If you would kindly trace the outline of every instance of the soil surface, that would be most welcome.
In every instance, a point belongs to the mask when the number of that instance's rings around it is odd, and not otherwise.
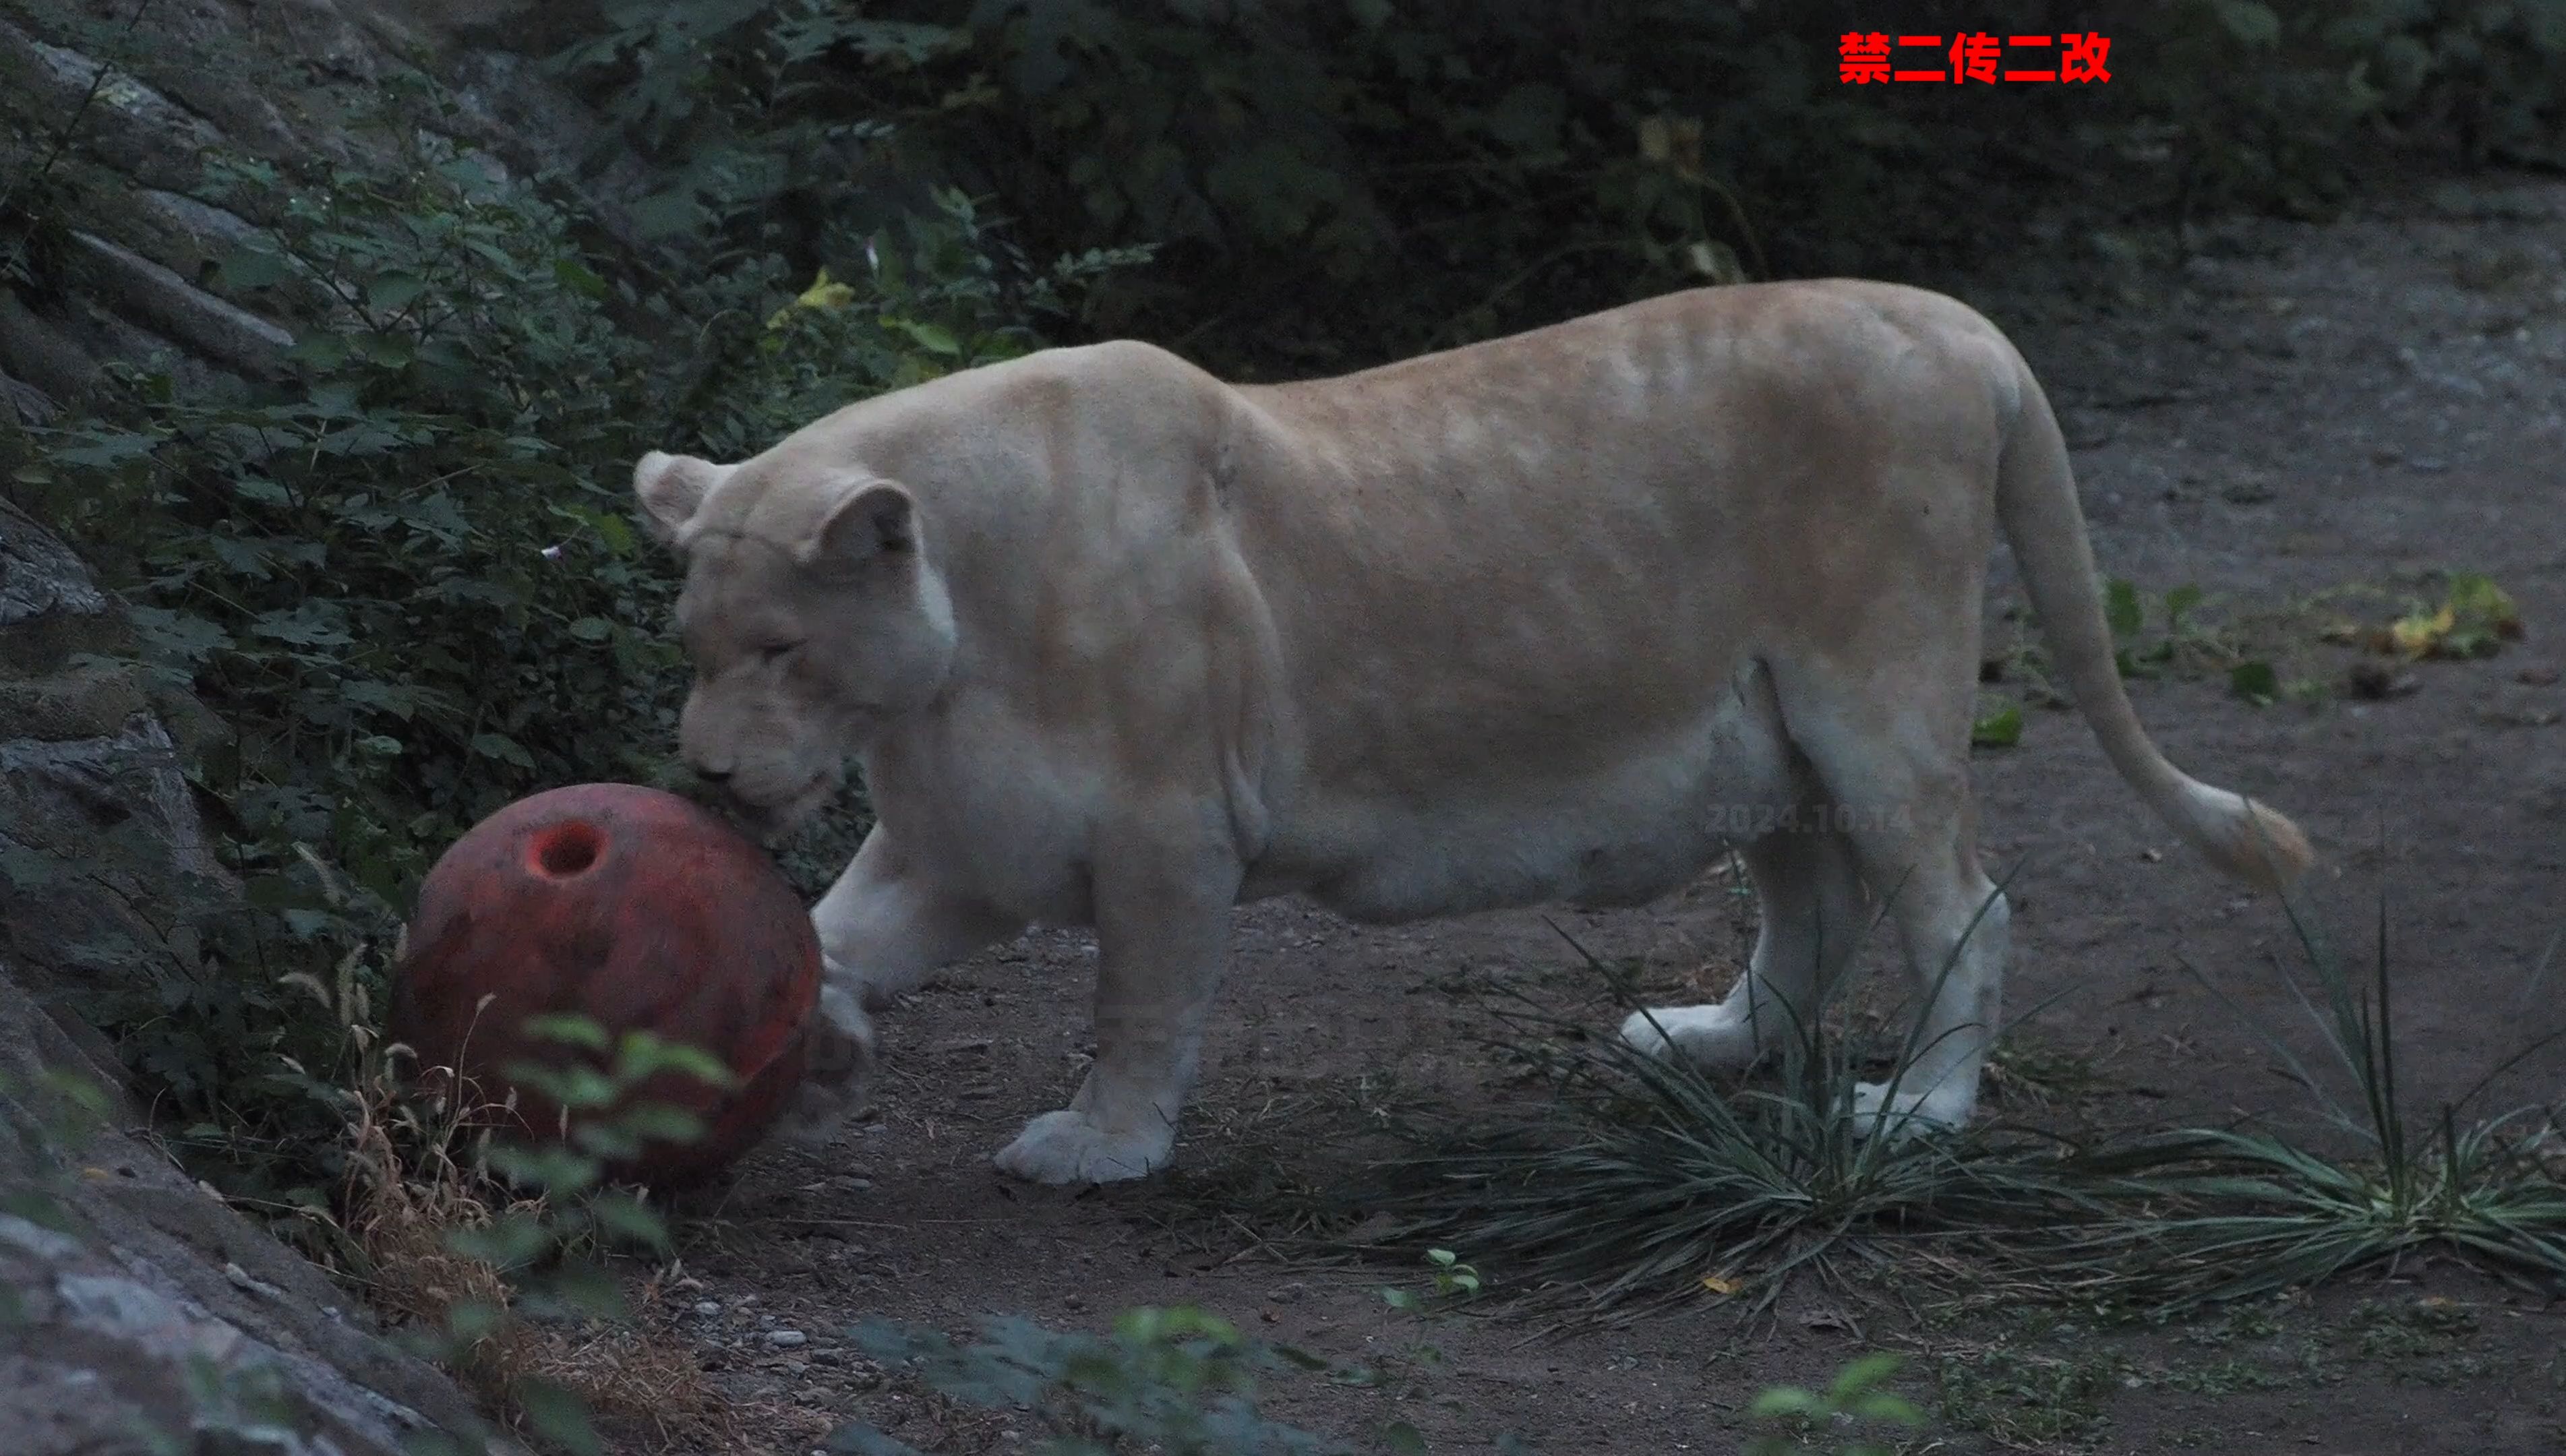
[[[767,1149],[682,1225],[683,1265],[658,1308],[723,1388],[772,1412],[760,1441],[794,1453],[852,1414],[937,1453],[1024,1450],[1036,1434],[934,1398],[856,1351],[847,1329],[879,1315],[964,1332],[985,1312],[1019,1313],[1053,1329],[1100,1329],[1130,1306],[1193,1304],[1370,1377],[1276,1376],[1262,1388],[1268,1413],[1359,1442],[1404,1419],[1437,1452],[1488,1451],[1508,1432],[1539,1453],[1735,1451],[1755,1392],[1776,1381],[1818,1385],[1859,1352],[1904,1351],[1898,1386],[1935,1419],[1914,1450],[2548,1453],[2566,1449],[2566,1327],[2542,1300],[2442,1266],[2349,1277],[2316,1291],[2154,1330],[2079,1323],[2074,1311],[1908,1308],[1897,1288],[1788,1291],[1771,1319],[1742,1323],[1708,1294],[1674,1314],[1580,1334],[1503,1303],[1503,1259],[1463,1249],[1495,1287],[1482,1301],[1411,1314],[1384,1302],[1383,1287],[1425,1288],[1422,1263],[1334,1257],[1280,1236],[1289,1193],[1347,1184],[1387,1118],[1488,1107],[1519,1084],[1487,1045],[1486,988],[1532,987],[1608,1030],[1619,1016],[1550,921],[1602,956],[1637,960],[1653,997],[1708,1001],[1724,991],[1752,928],[1752,904],[1718,871],[1675,898],[1630,913],[1493,915],[1364,930],[1292,901],[1246,907],[1173,1172],[1145,1183],[1072,1193],[1007,1182],[987,1162],[1027,1116],[1061,1104],[1084,1069],[1093,940],[1043,931],[955,968],[887,1016],[878,1112],[822,1154]],[[2193,234],[2188,257],[2097,277],[2078,241],[1991,277],[1916,279],[1965,296],[2014,335],[2062,409],[2103,569],[2139,587],[2161,640],[2163,595],[2189,584],[2206,595],[2160,674],[2133,684],[2142,717],[2176,763],[2293,814],[2327,856],[2304,905],[2346,955],[2367,962],[2384,896],[2408,1097],[2427,1116],[2559,1018],[2530,973],[2566,920],[2566,688],[2557,681],[2566,607],[2566,184],[2497,178],[2424,182],[2327,225],[2241,220]],[[2074,714],[2032,705],[2017,746],[1981,750],[1976,766],[1989,863],[2015,864],[2010,1033],[1993,1111],[2091,1124],[2195,1122],[2262,1113],[2304,1130],[2306,1106],[2256,1023],[2313,1059],[2323,1043],[2273,969],[2305,964],[2277,902],[2222,881],[2145,813]],[[2396,664],[2325,635],[2339,620],[2372,627],[2440,593],[2447,570],[2486,573],[2517,602],[2528,635],[2486,659]],[[2555,1098],[2566,1057],[2525,1061],[2490,1093],[2494,1106]],[[1990,602],[1992,654],[2020,634],[2011,566],[2000,561]],[[2280,700],[2260,707],[2229,691],[2237,655],[2272,663]],[[1877,946],[1860,1006],[1894,1016],[1897,987]],[[1987,693],[2036,699],[2032,660],[2013,659]]]

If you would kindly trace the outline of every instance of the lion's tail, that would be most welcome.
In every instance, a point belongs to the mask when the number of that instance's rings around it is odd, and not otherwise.
[[[2231,792],[2195,781],[2169,762],[2146,734],[2121,681],[2096,569],[2064,439],[2048,400],[2028,367],[2009,347],[2019,403],[2002,449],[1996,496],[1998,519],[2018,564],[2051,654],[2110,761],[2163,821],[2221,869],[2266,888],[2285,888],[2314,862],[2314,852],[2302,832],[2286,816]]]

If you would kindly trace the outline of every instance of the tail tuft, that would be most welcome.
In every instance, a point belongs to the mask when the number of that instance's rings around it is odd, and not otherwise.
[[[2183,786],[2183,813],[2177,822],[2185,839],[2222,870],[2265,889],[2285,891],[2315,863],[2316,855],[2304,833],[2285,815],[2233,793],[2190,781]]]

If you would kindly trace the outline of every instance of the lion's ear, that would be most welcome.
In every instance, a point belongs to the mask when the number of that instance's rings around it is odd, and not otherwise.
[[[877,557],[909,553],[916,549],[914,502],[908,491],[894,482],[876,479],[864,481],[845,491],[804,550],[802,564],[827,570],[850,570]]]
[[[697,514],[708,491],[727,475],[729,468],[701,458],[654,451],[645,454],[637,465],[633,484],[647,531],[659,543],[672,545],[686,524]]]

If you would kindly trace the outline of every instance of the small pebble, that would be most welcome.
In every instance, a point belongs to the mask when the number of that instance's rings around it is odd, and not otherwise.
[[[775,1348],[789,1348],[803,1345],[807,1338],[804,1333],[797,1330],[780,1329],[767,1332],[764,1336],[766,1343]]]
[[[692,1311],[697,1317],[710,1318],[718,1317],[722,1312],[722,1307],[717,1301],[704,1300],[695,1303],[692,1307]]]

